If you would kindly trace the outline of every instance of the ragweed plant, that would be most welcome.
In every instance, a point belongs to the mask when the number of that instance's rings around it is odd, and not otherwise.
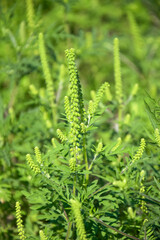
[[[138,238],[152,239],[148,230],[141,238],[139,233],[145,216],[139,207],[140,193],[139,173],[143,168],[146,174],[144,183],[145,187],[144,200],[148,207],[148,220],[146,224],[146,228],[150,227],[155,237],[159,238],[159,153],[157,140],[154,135],[150,138],[152,130],[147,121],[143,105],[142,91],[146,89],[146,81],[152,85],[148,89],[153,97],[157,97],[159,86],[159,67],[158,60],[160,55],[158,28],[158,1],[103,1],[96,0],[92,1],[54,1],[32,0],[18,1],[0,0],[0,30],[1,34],[0,43],[0,151],[0,239],[10,240],[19,237],[15,225],[16,221],[13,214],[15,202],[23,202],[23,208],[25,227],[25,235],[27,239],[34,239],[75,240],[79,238],[79,230],[71,203],[71,199],[80,203],[80,212],[87,239],[134,239]],[[79,115],[72,114],[73,110],[79,114],[80,102],[75,95],[71,103],[72,93],[77,94],[78,81],[66,92],[66,88],[70,85],[64,61],[64,49],[68,46],[76,46],[79,59],[72,61],[74,67],[81,70],[82,81],[85,87],[83,104],[85,108],[83,121]],[[122,103],[124,107],[121,116],[121,124],[115,124],[118,120],[119,102],[112,89],[115,89],[115,82],[111,81],[113,77],[113,64],[111,60],[112,40],[115,34],[121,39],[121,52],[120,56],[123,66]],[[146,48],[138,41],[137,48],[143,47],[141,56],[146,49],[146,58],[138,57],[135,43],[136,41],[131,28],[126,28],[126,11],[129,7],[136,22],[141,24],[137,25],[140,36],[144,31],[145,35],[140,38],[145,40]],[[140,159],[128,167],[133,170],[134,176],[126,171],[120,175],[123,168],[132,161],[136,147],[142,137],[147,141],[147,149]],[[44,34],[43,39],[45,54],[51,79],[47,86],[46,76],[43,68],[40,53],[37,48],[39,42],[37,36],[39,31]],[[152,99],[150,118],[154,129],[159,128],[159,100],[156,105]],[[126,52],[130,42],[128,31],[131,30],[133,38],[133,48]],[[54,116],[52,107],[53,102],[58,109]],[[123,140],[117,148],[118,136]],[[111,93],[108,84],[104,83],[107,79],[111,86]],[[139,88],[138,94],[135,95],[137,88],[137,80]],[[25,156],[28,152],[27,160],[25,163]],[[25,2],[26,13],[23,11]],[[70,80],[74,76],[70,73]],[[57,117],[56,124],[52,124]],[[74,127],[75,122],[78,126]]]
[[[65,125],[62,124],[63,131],[58,128],[56,133],[61,142],[54,138],[51,141],[52,145],[42,160],[41,152],[37,146],[34,148],[35,155],[33,159],[30,154],[27,154],[26,159],[30,167],[34,174],[33,175],[37,188],[29,194],[24,192],[30,202],[34,204],[34,208],[40,211],[41,219],[46,220],[52,219],[55,223],[54,227],[48,222],[45,228],[47,233],[49,232],[50,236],[57,237],[54,239],[87,239],[93,232],[94,225],[98,228],[103,225],[107,228],[101,232],[95,233],[96,238],[102,239],[107,237],[108,233],[107,229],[109,229],[133,239],[138,239],[134,237],[108,225],[107,212],[111,212],[116,209],[116,205],[109,203],[116,200],[115,196],[111,195],[107,195],[108,187],[112,192],[112,188],[119,187],[121,192],[128,190],[126,177],[121,181],[115,181],[111,176],[109,184],[106,177],[107,171],[103,174],[99,174],[100,164],[105,164],[109,157],[114,155],[120,148],[122,141],[119,136],[117,142],[104,153],[106,147],[101,139],[96,146],[92,150],[87,141],[88,136],[93,126],[94,118],[96,118],[96,112],[103,95],[109,85],[107,82],[102,85],[93,99],[92,104],[90,100],[87,112],[84,107],[84,103],[81,86],[75,59],[75,49],[66,50],[66,56],[68,65],[69,77],[69,94],[64,98],[65,119],[64,117]],[[141,138],[141,143],[139,149],[132,159],[131,163],[125,169],[122,173],[131,165],[136,161],[141,158],[145,147],[145,140]],[[47,239],[41,230],[40,235],[41,239]],[[103,182],[103,186],[98,186],[98,179]],[[59,226],[59,230],[54,230],[57,225]],[[99,178],[95,181],[93,177]],[[118,167],[114,163],[113,167]],[[67,123],[67,129],[64,128]],[[98,206],[101,202],[101,208]]]

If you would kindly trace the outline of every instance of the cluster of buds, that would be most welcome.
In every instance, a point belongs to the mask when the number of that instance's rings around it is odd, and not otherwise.
[[[86,235],[85,229],[82,216],[81,213],[81,203],[77,200],[72,199],[70,200],[71,204],[71,208],[73,212],[75,218],[77,230],[77,234],[80,240],[87,240]]]
[[[71,145],[70,151],[71,155],[71,158],[69,163],[70,165],[71,170],[75,170],[76,163],[77,161],[80,157],[80,153],[81,149],[80,146],[80,142],[82,134],[81,128],[81,124],[85,122],[85,112],[83,99],[81,87],[77,69],[75,62],[75,51],[74,49],[70,49],[65,51],[68,64],[68,68],[70,79],[70,86],[69,97],[65,97],[65,108],[67,120],[71,123],[70,124],[69,141]]]
[[[39,166],[36,164],[34,162],[30,154],[27,154],[26,157],[27,162],[30,167],[33,171],[33,172],[37,174],[41,172]]]
[[[42,230],[39,231],[40,239],[43,240],[47,240],[47,238]]]
[[[144,182],[145,175],[145,171],[143,169],[140,173],[140,192],[142,195],[145,191],[145,187],[143,182]],[[141,202],[141,210],[145,213],[147,214],[148,212],[146,205],[146,202],[144,200],[141,200],[140,204]],[[142,196],[142,199],[146,198],[143,196]]]
[[[133,163],[141,158],[142,156],[146,145],[145,140],[143,137],[141,140],[140,147],[139,147],[137,152],[134,156],[132,160],[132,164]]]
[[[131,162],[130,162],[129,166],[127,166],[122,170],[121,174],[123,174],[126,170],[130,169],[129,168],[134,162],[139,160],[142,156],[146,145],[144,137],[143,139],[142,137],[140,145],[137,152],[133,157]]]
[[[21,207],[19,202],[16,202],[16,212],[17,226],[20,239],[21,240],[25,240],[26,238],[24,234],[24,230],[22,222],[21,211]]]
[[[95,99],[93,102],[92,99],[89,103],[88,111],[90,116],[92,117],[96,111],[101,100],[104,94],[105,90],[109,87],[109,83],[107,82],[105,82],[99,89],[95,97]]]
[[[155,131],[155,139],[158,146],[159,148],[160,146],[160,136],[158,128],[156,128]]]
[[[57,129],[57,134],[62,143],[68,140],[67,139],[67,138],[60,129]]]

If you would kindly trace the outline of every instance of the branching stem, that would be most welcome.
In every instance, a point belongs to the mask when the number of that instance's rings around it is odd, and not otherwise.
[[[141,240],[140,239],[125,233],[109,225],[108,225],[105,223],[100,219],[94,218],[95,221],[98,222],[104,226],[111,229],[116,232],[121,234],[122,235],[123,235],[129,238],[137,240]]]

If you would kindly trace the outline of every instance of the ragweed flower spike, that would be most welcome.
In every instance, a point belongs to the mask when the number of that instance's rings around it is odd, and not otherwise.
[[[54,124],[56,124],[56,108],[54,103],[55,99],[53,83],[52,80],[49,68],[46,55],[45,47],[43,33],[39,33],[39,50],[42,66],[45,79],[46,82],[47,92],[50,104],[53,114]]]
[[[142,156],[146,145],[145,140],[143,137],[141,140],[140,147],[138,149],[137,153],[133,156],[132,160],[129,165],[130,166],[125,167],[122,171],[121,174],[123,174],[126,170],[130,169],[129,168],[134,162],[139,160]]]
[[[71,207],[75,218],[77,231],[77,234],[79,238],[77,239],[82,240],[87,240],[86,235],[85,229],[82,216],[81,213],[81,203],[76,200],[71,199],[70,201],[71,203]]]
[[[157,143],[158,147],[160,147],[160,136],[158,128],[156,128],[155,131],[155,139]]]
[[[76,65],[75,62],[75,49],[65,50],[67,60],[68,62],[68,68],[70,79],[70,93],[69,98],[65,98],[65,109],[67,118],[71,125],[69,136],[69,139],[72,146],[70,149],[71,155],[70,163],[69,163],[72,169],[76,169],[73,165],[75,162],[75,165],[78,158],[79,160],[79,153],[81,150],[80,146],[81,134],[82,134],[81,129],[81,123],[83,123],[86,121],[85,116],[85,112],[83,98],[82,93],[81,86]],[[70,102],[69,100],[70,97]]]
[[[135,96],[136,95],[138,91],[139,85],[136,83],[133,87],[132,91],[131,92],[131,96]]]
[[[56,148],[55,138],[52,138],[51,141],[53,148]]]
[[[72,157],[73,158],[70,158],[69,162],[69,166],[71,171],[74,172],[76,171],[76,158]]]
[[[137,152],[134,156],[132,160],[132,164],[133,163],[141,158],[142,156],[146,145],[145,140],[143,137],[141,140],[140,146]]]
[[[81,123],[81,131],[84,135],[86,132],[86,127],[84,123]]]
[[[40,164],[42,164],[41,152],[40,151],[38,147],[36,146],[34,150],[35,150],[35,154],[37,162]]]
[[[116,96],[117,100],[120,105],[122,104],[122,99],[123,95],[122,90],[121,72],[120,63],[119,48],[119,40],[120,39],[116,38],[114,40],[114,68],[115,80]]]
[[[43,240],[47,240],[47,238],[42,230],[39,231],[40,239]]]
[[[105,82],[99,89],[97,93],[94,101],[90,101],[89,103],[89,107],[88,109],[89,113],[91,116],[92,117],[96,111],[101,100],[106,89],[107,88],[109,87],[109,83],[107,82]]]
[[[66,117],[68,122],[70,122],[71,115],[70,108],[70,104],[68,96],[65,96],[64,101],[65,111]]]
[[[35,174],[36,172],[36,174],[41,172],[39,166],[35,164],[30,154],[27,154],[26,157],[27,162],[30,167],[33,171]]]
[[[143,169],[140,173],[140,192],[142,195],[145,191],[144,181],[145,177],[145,172]],[[148,213],[146,204],[147,203],[143,200],[140,201],[141,206],[141,210],[145,213],[147,214]],[[146,197],[142,196],[142,200],[143,199]]]
[[[20,240],[25,240],[26,238],[24,232],[24,228],[22,222],[21,211],[21,207],[19,202],[16,202],[16,212],[17,226]]]
[[[77,68],[75,62],[75,49],[65,50],[67,60],[68,62],[68,67],[70,78],[70,90],[71,108],[71,121],[73,121],[75,117],[76,118],[80,118],[79,121],[80,122],[84,122],[85,118],[84,116],[85,112],[83,99],[81,86],[80,82]]]
[[[144,53],[143,50],[144,50],[143,45],[143,40],[140,33],[140,28],[139,30],[138,24],[137,24],[133,14],[130,11],[128,14],[128,18],[130,26],[131,33],[133,38],[133,42],[136,55],[138,58],[142,58]]]
[[[25,21],[22,21],[19,28],[19,36],[21,44],[25,44],[24,43],[26,39],[26,25]]]
[[[114,41],[114,68],[115,82],[116,98],[118,102],[119,106],[119,111],[118,113],[119,117],[119,121],[121,121],[122,113],[122,108],[123,96],[122,89],[121,72],[120,64],[119,47],[119,42],[118,38],[115,38]]]
[[[66,141],[67,141],[67,137],[64,135],[60,129],[57,129],[57,133],[58,137],[61,141],[62,143]]]
[[[115,146],[111,149],[111,153],[112,152],[116,151],[119,146],[121,145],[122,141],[123,140],[119,137],[117,140],[117,142]]]
[[[31,30],[32,29],[33,29],[35,25],[34,20],[34,12],[33,1],[31,0],[26,0],[26,4],[27,14],[27,18],[28,24]]]

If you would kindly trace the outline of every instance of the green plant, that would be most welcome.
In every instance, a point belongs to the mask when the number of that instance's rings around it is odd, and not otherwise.
[[[28,0],[20,1],[0,0],[0,87],[1,91],[0,100],[0,215],[0,239],[12,240],[20,237],[16,224],[15,209],[15,203],[20,202],[22,206],[21,215],[23,219],[25,238],[30,239],[78,239],[81,229],[83,238],[92,239],[159,239],[159,189],[159,101],[158,97],[160,84],[159,60],[160,56],[159,45],[159,1],[138,1],[130,2],[126,0],[122,2],[114,0],[107,3],[103,0],[59,1]],[[67,80],[66,67],[64,60],[64,49],[72,47],[76,48],[66,52],[69,65],[70,82]],[[78,226],[71,201],[77,204],[81,222]],[[79,68],[80,82],[76,72]],[[22,11],[25,5],[26,13]],[[145,174],[143,179],[143,170]]]
[[[120,223],[117,222],[118,214],[117,197],[114,193],[118,186],[119,190],[117,193],[123,203],[123,189],[130,200],[132,191],[129,187],[135,183],[135,190],[138,183],[136,179],[138,175],[134,169],[142,156],[145,146],[145,141],[142,137],[140,146],[137,152],[133,157],[131,162],[117,175],[121,180],[115,181],[114,176],[109,176],[106,169],[106,173],[100,175],[95,173],[96,168],[101,169],[100,163],[108,160],[112,156],[112,161],[116,161],[116,152],[118,148],[123,152],[120,146],[122,141],[119,137],[117,143],[110,147],[109,151],[107,150],[108,146],[104,147],[101,140],[96,148],[94,156],[92,160],[92,152],[86,140],[94,127],[96,116],[96,111],[108,83],[103,84],[100,88],[93,103],[89,102],[88,111],[84,110],[84,103],[81,86],[75,61],[75,49],[66,50],[66,56],[68,64],[68,68],[70,79],[69,94],[65,99],[65,117],[63,127],[66,133],[64,133],[58,128],[57,134],[61,141],[61,143],[52,140],[53,144],[48,150],[43,157],[38,147],[35,147],[35,154],[34,161],[28,153],[26,157],[28,164],[33,171],[34,176],[33,178],[39,188],[32,189],[30,193],[23,191],[29,202],[33,205],[33,209],[37,211],[41,219],[44,223],[47,239],[52,236],[55,239],[91,239],[95,237],[101,239],[108,236],[112,239],[114,235],[112,231],[122,236],[122,235],[132,239],[140,239],[117,229]],[[141,201],[143,210],[146,205],[144,196]],[[141,185],[140,195],[144,192]],[[133,219],[137,217],[132,213]],[[93,180],[95,175],[97,180]],[[43,234],[40,232],[41,239]],[[106,148],[106,154],[103,153]],[[115,215],[112,212],[117,211]],[[112,205],[108,205],[111,201]],[[111,228],[111,232],[107,231]],[[101,184],[98,184],[98,179]],[[120,170],[118,167],[116,171]]]

